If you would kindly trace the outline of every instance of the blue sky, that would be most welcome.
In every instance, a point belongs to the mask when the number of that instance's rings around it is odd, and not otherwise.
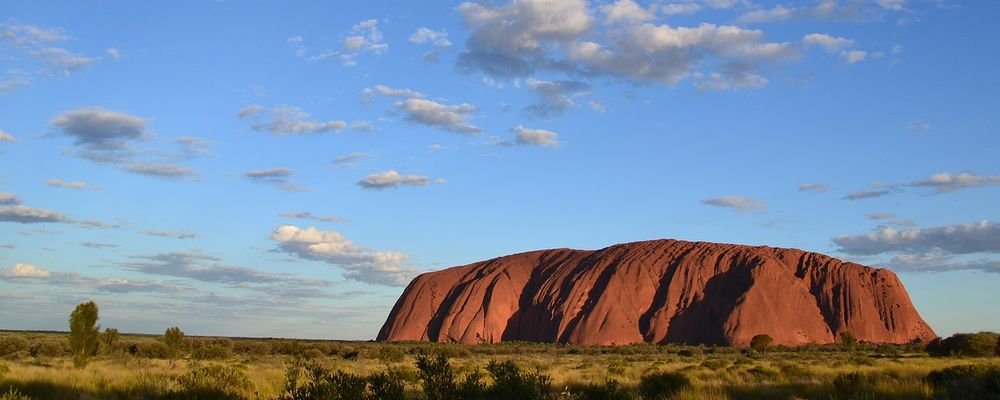
[[[372,339],[404,286],[414,274],[528,250],[559,247],[594,249],[621,242],[665,238],[802,248],[897,271],[922,315],[939,333],[1000,329],[1000,214],[1000,55],[992,44],[1000,3],[941,0],[820,0],[816,1],[694,0],[635,1],[523,0],[511,2],[340,2],[188,1],[164,3],[11,1],[0,9],[0,329],[63,329],[74,304],[93,298],[101,307],[101,323],[124,331],[158,333],[175,324],[190,334]]]

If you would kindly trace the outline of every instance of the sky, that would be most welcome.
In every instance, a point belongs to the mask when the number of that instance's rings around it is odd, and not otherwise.
[[[924,319],[941,335],[1000,328],[1000,164],[1000,56],[995,43],[1000,2],[944,0],[670,0],[642,1],[528,0],[481,2],[176,1],[172,2],[12,0],[0,4],[0,329],[65,330],[69,312],[81,301],[97,301],[103,327],[153,334],[177,325],[190,335],[373,339],[405,286],[415,274],[525,251],[549,248],[599,249],[616,243],[663,238],[799,248],[896,271]]]

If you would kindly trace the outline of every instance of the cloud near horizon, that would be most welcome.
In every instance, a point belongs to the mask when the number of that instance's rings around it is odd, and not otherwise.
[[[341,234],[335,231],[322,231],[313,227],[303,228],[293,225],[281,225],[272,232],[270,239],[276,242],[279,251],[295,255],[304,259],[324,262],[344,269],[344,278],[377,285],[404,286],[417,274],[415,270],[404,265],[409,257],[406,253],[377,251],[355,245]]]

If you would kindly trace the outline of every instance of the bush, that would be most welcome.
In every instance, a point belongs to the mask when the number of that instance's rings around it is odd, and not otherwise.
[[[493,360],[488,363],[486,369],[493,379],[494,385],[486,391],[495,399],[516,399],[531,400],[556,399],[555,393],[551,390],[551,377],[538,371],[532,372],[525,372],[511,360],[500,362]]]
[[[856,372],[837,375],[833,383],[836,392],[840,395],[846,397],[858,397],[872,392],[874,388],[874,379],[866,374]]]
[[[612,379],[607,381],[604,385],[596,384],[585,385],[578,389],[579,391],[575,398],[579,400],[631,400],[635,397],[621,385],[618,381]]]
[[[390,371],[388,372],[377,373],[368,377],[368,381],[370,390],[370,398],[374,400],[405,400],[405,381],[402,374],[396,371]]]
[[[840,334],[840,342],[849,348],[853,348],[857,344],[857,340],[855,336],[851,332],[845,331]]]
[[[156,359],[165,359],[172,358],[172,353],[169,347],[164,343],[157,341],[147,341],[143,342],[139,342],[128,345],[129,353],[137,357]]]
[[[449,400],[454,398],[456,392],[455,375],[446,355],[440,353],[435,356],[419,355],[416,360],[416,364],[419,371],[418,375],[423,383],[423,390],[428,400]]]
[[[766,351],[769,346],[773,343],[773,338],[768,335],[764,334],[760,334],[753,337],[750,342],[750,348],[754,351],[761,352]]]
[[[966,365],[957,366],[931,372],[926,378],[929,384],[934,388],[935,398],[946,399],[1000,399],[1000,367],[993,365]]]
[[[71,314],[69,322],[70,328],[69,344],[73,355],[74,366],[78,368],[82,368],[86,366],[90,357],[96,354],[98,347],[98,337],[100,326],[95,324],[99,318],[99,311],[97,305],[92,301],[86,303],[82,303],[77,306]]]
[[[10,388],[5,394],[0,395],[0,400],[31,400],[31,398],[27,396],[22,394],[14,388]]]
[[[113,328],[106,328],[104,332],[100,337],[100,341],[101,347],[104,353],[110,353],[114,350],[119,337],[119,333],[117,329]]]
[[[272,347],[270,343],[264,341],[250,340],[240,340],[234,342],[232,347],[234,352],[247,355],[263,356],[272,354]]]
[[[387,345],[382,345],[384,346],[379,346],[377,352],[376,350],[375,358],[381,361],[386,362],[401,362],[405,360],[406,353],[401,349],[399,347]]]
[[[60,357],[69,352],[69,349],[65,342],[52,340],[41,340],[32,344],[30,351],[31,356],[36,357]]]
[[[181,389],[178,394],[183,399],[249,399],[254,393],[254,385],[242,368],[234,366],[216,365],[200,366],[192,364],[187,373],[177,378],[177,382]]]
[[[184,341],[184,333],[177,327],[171,327],[166,330],[162,338],[162,342],[166,345],[171,358],[175,358],[179,356],[182,345]]]
[[[954,356],[986,357],[996,355],[1000,339],[1000,335],[990,332],[982,332],[978,333],[959,333],[945,339],[938,338],[929,343],[926,349],[928,353],[934,355],[945,356],[949,355]]]
[[[20,352],[28,352],[30,349],[31,343],[24,337],[17,335],[4,335],[0,337],[0,356],[4,356],[14,354]]]
[[[374,374],[366,378],[361,376],[339,371],[331,373],[324,367],[317,363],[305,364],[300,360],[286,371],[285,391],[281,399],[288,400],[404,400],[404,394],[405,382],[399,374],[392,371]],[[305,371],[305,380],[300,380],[303,367]]]
[[[668,399],[674,396],[678,393],[692,386],[690,379],[683,374],[672,372],[657,372],[642,377],[639,384],[639,389],[640,397],[644,400],[663,400]]]
[[[192,352],[192,358],[201,360],[214,359],[229,359],[232,355],[232,349],[219,344],[210,344],[199,348]]]

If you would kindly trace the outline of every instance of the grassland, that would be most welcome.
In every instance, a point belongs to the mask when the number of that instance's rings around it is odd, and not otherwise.
[[[182,353],[170,356],[155,336],[124,335],[110,348],[102,349],[85,368],[75,368],[69,356],[66,333],[0,332],[0,395],[16,392],[29,399],[120,399],[201,398],[270,399],[287,398],[288,373],[297,366],[310,365],[363,377],[387,372],[402,383],[406,398],[425,399],[422,377],[416,366],[417,356],[443,354],[459,379],[480,370],[491,361],[511,361],[522,370],[544,377],[553,398],[566,399],[618,398],[640,399],[638,388],[643,377],[655,372],[673,372],[684,376],[691,382],[669,398],[684,399],[911,399],[960,398],[936,388],[927,378],[932,371],[963,365],[999,365],[997,357],[930,357],[921,346],[809,346],[797,348],[773,348],[761,353],[727,347],[638,345],[609,347],[519,343],[471,345],[284,340],[274,339],[186,338]],[[206,385],[220,390],[208,391],[192,389]],[[493,380],[486,373],[484,383]]]

